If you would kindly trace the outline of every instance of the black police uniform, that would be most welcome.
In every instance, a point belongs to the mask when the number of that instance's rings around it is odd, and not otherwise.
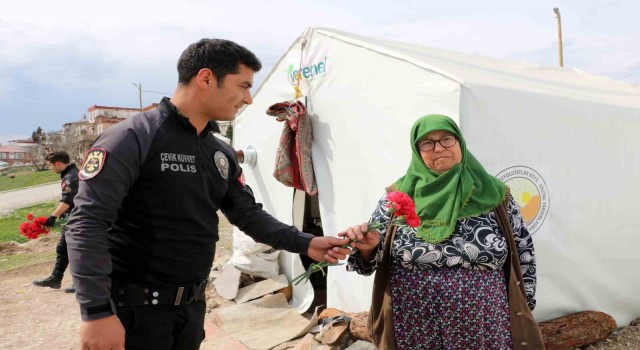
[[[50,276],[44,279],[33,281],[34,285],[43,287],[60,288],[61,282],[69,262],[65,235],[66,229],[66,225],[61,226],[61,234],[60,239],[56,247],[56,259],[53,271]],[[60,202],[65,203],[70,206],[65,212],[60,215],[60,219],[64,219],[71,212],[74,207],[74,198],[78,192],[78,169],[75,164],[69,164],[61,173],[61,191],[62,193]],[[55,221],[56,217],[50,217],[52,226]],[[72,288],[64,290],[72,293]]]
[[[68,226],[67,239],[74,282],[83,320],[91,320],[117,313],[127,331],[126,346],[159,349],[197,349],[204,336],[203,325],[205,311],[204,290],[213,260],[218,233],[217,210],[221,210],[230,222],[259,242],[292,252],[306,254],[312,236],[280,222],[264,211],[242,179],[242,172],[233,149],[212,135],[212,123],[198,136],[196,130],[165,97],[156,110],[134,116],[106,130],[88,152],[80,174],[80,188]]]
[[[65,168],[61,173],[61,187],[62,193],[60,202],[67,204],[69,207],[60,217],[60,219],[65,219],[71,212],[74,208],[74,199],[78,192],[78,169],[75,164],[72,163]],[[61,229],[61,235],[60,240],[56,248],[56,261],[54,271],[60,272],[60,278],[61,280],[69,262],[67,250],[67,246],[65,236],[67,226],[63,225]]]

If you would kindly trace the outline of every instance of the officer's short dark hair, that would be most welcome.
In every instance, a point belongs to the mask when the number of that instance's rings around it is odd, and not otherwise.
[[[51,163],[60,162],[66,164],[70,163],[70,157],[68,153],[64,151],[56,151],[49,153],[45,158],[46,161]]]
[[[262,64],[256,56],[246,48],[228,40],[218,39],[201,39],[201,40],[188,46],[179,58],[177,66],[178,72],[178,82],[181,84],[188,84],[192,78],[196,76],[201,69],[206,68],[210,69],[216,77],[218,85],[220,87],[226,74],[234,74],[239,72],[239,65],[243,64],[257,73],[262,68]]]

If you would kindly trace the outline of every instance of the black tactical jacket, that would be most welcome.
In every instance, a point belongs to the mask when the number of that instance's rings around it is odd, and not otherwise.
[[[60,173],[61,179],[61,189],[62,193],[60,202],[66,203],[70,207],[62,215],[68,214],[73,210],[74,206],[74,199],[78,192],[78,169],[75,164],[70,164]]]
[[[264,211],[242,179],[242,172],[233,149],[213,135],[209,126],[198,136],[196,130],[166,97],[156,110],[134,116],[108,129],[95,141],[80,170],[80,187],[68,225],[67,236],[70,265],[83,320],[97,319],[109,315],[112,311],[104,311],[110,302],[111,282],[156,286],[177,286],[189,284],[208,278],[218,238],[218,221],[217,210],[221,210],[231,223],[259,242],[292,252],[306,254],[312,236],[280,222]]]

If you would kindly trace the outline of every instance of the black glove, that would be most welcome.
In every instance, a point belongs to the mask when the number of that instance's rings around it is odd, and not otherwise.
[[[57,218],[57,217],[53,216],[49,216],[46,221],[42,226],[53,227]]]

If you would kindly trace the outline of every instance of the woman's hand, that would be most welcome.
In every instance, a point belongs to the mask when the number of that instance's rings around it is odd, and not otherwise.
[[[356,248],[360,250],[364,258],[368,258],[378,245],[380,240],[380,235],[377,230],[369,231],[367,222],[363,224],[351,227],[342,232],[338,233],[338,236],[349,239],[351,241],[350,246]]]

